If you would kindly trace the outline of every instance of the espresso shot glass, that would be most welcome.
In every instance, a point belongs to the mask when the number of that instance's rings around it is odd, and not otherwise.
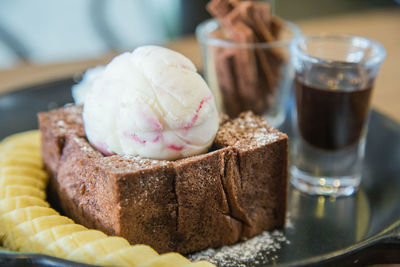
[[[293,64],[295,71],[295,107],[292,114],[293,130],[294,135],[291,141],[291,165],[290,169],[292,185],[301,191],[310,194],[335,196],[348,196],[357,191],[361,181],[367,129],[370,107],[370,102],[375,79],[380,66],[385,56],[385,50],[379,43],[362,37],[341,35],[322,35],[320,36],[306,36],[298,38],[293,42],[291,47]]]

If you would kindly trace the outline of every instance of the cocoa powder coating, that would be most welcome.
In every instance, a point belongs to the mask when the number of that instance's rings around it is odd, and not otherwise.
[[[53,201],[57,202],[65,214],[86,227],[100,229],[108,234],[125,237],[132,244],[142,243],[150,245],[160,252],[174,251],[185,253],[231,244],[251,237],[264,231],[283,226],[286,212],[288,171],[288,139],[286,135],[271,127],[261,118],[250,112],[241,113],[238,118],[232,120],[221,115],[221,123],[212,150],[205,154],[172,161],[145,159],[140,157],[116,155],[104,156],[89,144],[85,136],[81,116],[82,107],[78,106],[69,106],[38,115],[40,128],[42,135],[42,154],[45,165],[51,176],[49,190]]]

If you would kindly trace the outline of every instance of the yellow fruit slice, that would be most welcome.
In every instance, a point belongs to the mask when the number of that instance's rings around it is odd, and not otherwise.
[[[143,263],[136,266],[140,267],[178,267],[190,263],[190,261],[179,253],[169,252],[171,253],[166,253],[159,256],[151,259]]]
[[[88,229],[82,225],[76,224],[68,224],[66,225],[61,225],[55,226],[51,228],[40,232],[35,235],[30,237],[23,243],[21,247],[21,251],[34,252],[38,253],[42,253],[46,247],[61,238],[70,235],[74,233],[84,231]]]
[[[79,247],[70,253],[66,258],[73,261],[83,262],[87,263],[94,264],[98,258],[109,253],[111,253],[120,249],[125,248],[130,246],[129,242],[125,239],[121,237],[111,236],[113,237],[108,237],[100,239]]]
[[[41,217],[19,224],[6,233],[4,241],[4,245],[9,248],[13,250],[20,250],[21,247],[25,240],[38,233],[45,230],[55,226],[60,225],[73,224],[73,221],[67,217],[62,216],[58,215],[51,215],[49,216],[45,216]]]
[[[41,160],[41,151],[36,148],[28,147],[18,144],[16,144],[12,146],[8,145],[5,145],[1,146],[0,151],[0,155],[3,157],[7,155],[17,156],[22,157],[26,157],[33,158],[39,160]]]
[[[24,156],[28,156],[36,158],[41,156],[41,150],[40,146],[27,143],[0,143],[0,153],[3,157],[5,153],[6,154],[12,153],[14,155],[19,155],[23,154]]]
[[[0,177],[0,188],[3,187],[11,185],[18,185],[31,186],[39,189],[44,190],[46,186],[46,183],[42,180],[33,178],[29,176],[25,176],[19,175],[18,176],[14,175],[15,176],[4,176]]]
[[[39,216],[42,212],[41,210],[27,211],[27,207],[22,207],[28,204],[28,202],[22,203],[17,202],[19,201],[12,201],[16,198],[8,198],[10,199],[1,200],[0,203],[0,240],[3,240],[7,231],[8,231],[14,226],[29,219]],[[47,205],[43,200],[37,199],[40,200],[39,205]],[[48,209],[50,208],[37,206],[35,207],[28,207],[29,208],[37,208]],[[7,202],[6,200],[11,200]],[[17,208],[20,206],[21,208]]]
[[[98,259],[95,264],[97,265],[116,266],[136,266],[145,262],[160,255],[157,252],[149,246],[145,245],[135,245],[124,248],[118,250],[108,254]]]
[[[32,131],[27,131],[11,135],[5,138],[1,141],[1,144],[5,145],[16,144],[27,144],[40,148],[41,141],[40,138],[40,132],[37,130],[30,130]]]
[[[47,181],[48,177],[47,173],[41,169],[29,167],[30,166],[2,166],[0,169],[0,177],[13,176],[20,175],[27,176],[45,181]]]
[[[0,200],[0,216],[5,213],[9,212],[13,210],[27,207],[32,206],[34,206],[49,207],[49,203],[39,198],[31,196],[16,196],[18,197],[13,197]]]
[[[36,197],[41,199],[45,199],[45,195],[44,191],[32,186],[12,185],[8,185],[10,186],[0,187],[0,199],[2,199],[19,196],[31,196]]]
[[[43,166],[42,160],[40,160],[30,157],[25,157],[9,155],[5,155],[7,156],[3,156],[0,160],[0,167],[5,166],[28,166],[34,168],[41,169]]]
[[[43,251],[44,254],[47,254],[52,256],[64,258],[73,251],[79,247],[84,245],[90,242],[107,237],[103,232],[96,230],[88,230],[80,232],[74,233],[70,235],[59,239],[55,242],[48,245]]]
[[[58,212],[51,208],[45,207],[33,206],[35,207],[27,207],[13,210],[0,216],[0,235],[5,232],[11,230],[15,226],[24,222],[28,221],[44,216],[54,215],[58,215]]]

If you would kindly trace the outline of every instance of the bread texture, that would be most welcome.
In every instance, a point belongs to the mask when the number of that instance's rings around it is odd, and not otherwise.
[[[42,155],[45,166],[50,175],[49,193],[65,214],[86,227],[99,229],[110,235],[122,236],[132,244],[147,244],[153,246],[160,253],[171,251],[186,253],[231,244],[251,237],[265,230],[270,230],[284,225],[287,201],[288,165],[288,137],[270,126],[261,118],[250,112],[241,113],[235,120],[223,117],[212,148],[208,153],[173,161],[147,159],[139,157],[115,155],[105,156],[90,145],[85,136],[81,115],[82,106],[68,106],[48,112],[39,113],[39,123],[42,136]]]

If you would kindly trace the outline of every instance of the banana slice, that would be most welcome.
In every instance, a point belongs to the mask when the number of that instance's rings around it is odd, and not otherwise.
[[[160,255],[157,252],[149,246],[145,245],[135,245],[124,248],[118,250],[108,254],[103,257],[99,258],[95,263],[96,265],[117,266],[136,266],[145,262]]]
[[[31,196],[16,196],[18,197],[13,197],[0,200],[0,216],[13,210],[27,207],[32,206],[34,206],[49,207],[49,203],[39,198]]]
[[[25,208],[34,205],[48,207],[48,203],[38,198],[32,197],[28,197],[24,199],[20,199],[23,197],[17,197],[13,198],[9,198],[0,200],[0,241],[4,239],[6,232],[14,225],[21,222],[27,220],[21,216],[26,216],[30,218],[33,218],[32,214],[28,214],[21,211]],[[17,212],[15,211],[20,210]]]
[[[16,185],[31,186],[39,189],[44,190],[46,186],[46,183],[42,180],[36,179],[29,176],[17,175],[13,175],[15,176],[4,176],[0,177],[0,188],[3,187],[11,185]]]
[[[42,161],[31,157],[23,157],[16,155],[5,155],[7,156],[3,156],[0,160],[0,167],[5,166],[29,166],[29,167],[41,169],[43,166],[43,165]]]
[[[87,228],[81,225],[77,224],[68,224],[66,225],[61,225],[55,226],[49,229],[42,231],[31,237],[24,242],[21,247],[21,251],[27,251],[31,252],[42,253],[47,246],[52,243],[65,236],[71,235],[71,234],[87,230]]]
[[[96,230],[87,230],[80,232],[74,233],[70,235],[59,239],[55,242],[48,245],[42,252],[52,256],[64,258],[73,251],[79,247],[89,243],[96,240],[108,237],[103,232]]]
[[[36,148],[28,147],[18,144],[14,144],[16,145],[5,145],[1,146],[0,151],[0,155],[3,157],[7,155],[17,156],[22,157],[28,157],[33,158],[39,160],[41,160],[41,151]]]
[[[13,176],[20,175],[27,176],[41,180],[47,182],[48,178],[48,176],[46,172],[41,169],[25,166],[11,166],[5,165],[0,168],[0,177]]]
[[[34,220],[24,222],[14,227],[6,233],[4,241],[4,245],[9,248],[13,250],[20,250],[21,247],[25,240],[34,235],[40,232],[48,229],[55,226],[60,225],[73,224],[74,222],[69,218],[64,216],[56,215],[52,215],[48,216],[45,216],[33,219]]]
[[[53,209],[46,207],[42,207],[36,206],[34,207],[29,207],[17,209],[4,214],[0,218],[0,235],[6,232],[11,230],[14,226],[22,223],[28,221],[44,216],[55,215],[60,214]]]
[[[29,130],[31,131],[27,131],[11,135],[5,138],[1,141],[1,144],[6,145],[4,146],[15,144],[25,144],[39,148],[41,143],[40,136],[40,132],[37,130]]]
[[[29,144],[5,144],[1,145],[0,143],[0,154],[3,158],[6,155],[15,156],[28,157],[34,159],[40,158],[41,156],[41,148],[36,146],[33,146]]]
[[[30,186],[14,185],[9,185],[4,187],[0,187],[0,199],[2,199],[14,197],[19,196],[31,196],[36,197],[41,199],[45,199],[45,192],[35,187]]]
[[[129,242],[125,239],[121,237],[111,236],[91,242],[85,245],[79,247],[70,253],[66,258],[73,261],[83,262],[91,264],[94,264],[99,256],[108,254],[123,248],[129,247],[130,246]]]
[[[166,253],[154,258],[149,260],[144,263],[137,265],[139,267],[177,267],[181,266],[185,264],[190,264],[191,262],[186,258],[180,254],[179,253],[169,252],[171,253]]]

